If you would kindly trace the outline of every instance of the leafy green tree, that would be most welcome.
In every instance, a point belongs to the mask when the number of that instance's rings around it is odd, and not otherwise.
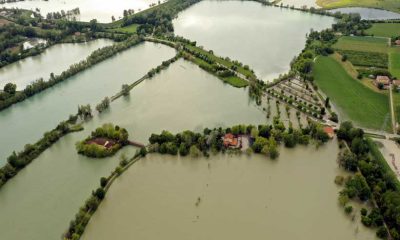
[[[16,93],[16,86],[17,88],[16,84],[11,83],[7,83],[4,87],[3,91],[12,95]]]

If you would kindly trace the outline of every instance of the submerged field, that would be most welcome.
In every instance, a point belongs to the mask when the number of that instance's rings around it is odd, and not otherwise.
[[[329,96],[344,116],[344,120],[351,120],[364,127],[379,129],[386,129],[390,126],[389,111],[389,101],[387,96],[373,91],[351,77],[336,60],[330,57],[319,57],[315,63],[314,72],[315,81],[321,90]]]
[[[189,239],[194,240],[207,239],[211,240],[224,239],[287,239],[310,240],[325,239],[329,240],[344,239],[358,239],[368,240],[375,239],[375,234],[361,225],[358,214],[353,222],[345,214],[337,202],[337,192],[341,189],[335,185],[333,180],[340,171],[337,167],[336,158],[338,151],[337,142],[331,142],[317,150],[312,146],[293,149],[280,149],[281,155],[277,160],[272,160],[260,155],[218,155],[207,158],[193,159],[189,157],[181,158],[157,155],[149,155],[132,166],[120,177],[115,181],[102,204],[91,220],[82,238],[86,240],[127,239],[157,239],[160,235],[165,239]]]

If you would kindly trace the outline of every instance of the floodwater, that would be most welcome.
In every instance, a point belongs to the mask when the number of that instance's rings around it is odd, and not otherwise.
[[[175,55],[175,50],[160,44],[148,43],[142,43],[125,51],[82,72],[26,100],[0,112],[0,165],[4,165],[6,158],[14,151],[21,151],[26,143],[35,143],[43,134],[43,133],[52,129],[60,122],[67,119],[69,115],[77,112],[77,105],[92,104],[92,111],[98,103],[105,97],[115,95],[121,88],[122,84],[131,83],[142,77],[150,69]]]
[[[48,48],[42,53],[38,55],[30,57],[24,59],[0,68],[0,88],[3,88],[7,83],[11,82],[17,85],[18,90],[24,89],[30,83],[41,78],[45,81],[49,80],[51,72],[58,75],[69,68],[70,65],[77,63],[84,59],[97,49],[113,44],[113,41],[106,39],[99,39],[83,43],[65,43],[54,45]]]
[[[339,188],[334,183],[334,177],[341,172],[337,167],[336,158],[339,149],[334,141],[316,150],[314,146],[280,150],[280,157],[275,161],[260,155],[218,155],[205,159],[180,158],[168,156],[150,155],[136,163],[114,182],[101,205],[90,221],[83,236],[83,240],[130,239],[157,239],[161,236],[165,239],[186,239],[190,240],[205,239],[213,240],[222,239],[295,239],[300,240],[375,239],[374,231],[364,228],[360,222],[360,215],[358,209],[354,222],[347,216],[337,202]]]
[[[37,7],[39,9],[42,16],[46,17],[47,13],[65,11],[71,10],[77,8],[80,10],[80,15],[76,16],[76,19],[82,21],[89,21],[93,19],[103,23],[107,23],[112,21],[112,15],[117,20],[123,17],[123,10],[133,9],[136,13],[139,9],[142,10],[147,9],[151,3],[158,3],[158,0],[138,0],[134,1],[128,0],[123,0],[103,1],[100,3],[96,0],[52,0],[48,1],[40,0],[26,0],[12,3],[0,4],[0,7],[17,8],[26,9],[36,11]]]
[[[70,221],[93,189],[98,186],[100,177],[109,175],[110,171],[118,164],[119,156],[102,159],[91,159],[77,154],[74,146],[76,142],[82,140],[95,128],[104,123],[110,122],[126,128],[130,135],[130,139],[146,143],[151,133],[160,133],[164,128],[176,133],[185,129],[200,130],[206,127],[228,126],[241,123],[251,123],[256,124],[265,123],[265,114],[248,99],[247,89],[237,89],[225,84],[220,80],[202,70],[198,66],[180,59],[154,78],[143,82],[132,90],[129,97],[123,97],[112,103],[110,109],[85,124],[83,132],[69,134],[61,139],[41,155],[15,177],[0,189],[0,239],[28,239],[33,240],[58,239],[63,231],[67,228]],[[147,58],[138,53],[134,54],[130,53],[128,59],[122,56],[118,58],[124,61],[119,68],[115,59],[106,64],[99,65],[89,70],[88,74],[82,74],[77,77],[83,82],[86,77],[98,82],[111,77],[121,78],[126,82],[135,81],[138,77],[133,75],[143,67],[137,60],[142,61]],[[127,147],[121,150],[131,157],[136,149],[131,147]],[[160,45],[146,44],[139,47],[151,48],[145,52],[152,57],[151,49]],[[50,125],[37,121],[36,125],[44,124],[47,129]],[[104,74],[114,68],[112,75]],[[159,57],[162,57],[163,50],[158,50]],[[53,102],[58,99],[53,97]]]
[[[202,1],[182,12],[178,16],[173,22],[176,35],[179,35],[189,39],[197,41],[197,45],[213,50],[216,54],[238,60],[245,64],[249,65],[255,72],[258,77],[266,81],[270,81],[282,74],[288,72],[290,68],[290,63],[295,56],[298,55],[305,46],[306,35],[311,29],[320,30],[328,28],[334,23],[334,19],[331,17],[316,15],[299,11],[268,6],[263,6],[256,2],[234,1]]]
[[[396,19],[400,19],[400,14],[398,13],[393,12],[385,10],[371,8],[359,7],[349,7],[345,8],[339,8],[331,10],[329,11],[333,12],[352,13],[359,13],[362,19],[367,20],[385,20]]]

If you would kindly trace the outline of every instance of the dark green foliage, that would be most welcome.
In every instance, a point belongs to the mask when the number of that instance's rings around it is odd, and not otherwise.
[[[104,199],[105,195],[105,192],[103,188],[101,187],[97,189],[97,190],[92,194],[100,200]]]
[[[100,158],[110,156],[115,154],[120,148],[128,143],[128,137],[129,135],[125,128],[119,128],[119,126],[115,126],[111,124],[104,124],[103,126],[98,128],[90,134],[91,135],[84,140],[76,144],[76,148],[79,154],[81,154],[90,157]],[[112,146],[108,147],[103,146],[94,142],[98,139],[103,139],[106,141],[113,142]]]
[[[350,214],[353,210],[353,207],[351,206],[346,206],[345,209],[344,208],[346,214]]]
[[[103,176],[100,180],[100,186],[104,188],[107,184],[108,183],[108,179],[104,177]]]
[[[0,168],[0,187],[6,183],[10,179],[14,176],[22,169],[30,163],[48,148],[56,142],[62,137],[67,134],[71,132],[78,131],[84,129],[81,127],[71,127],[65,122],[61,122],[57,127],[49,132],[46,132],[41,139],[34,144],[29,144],[25,145],[24,150],[18,153],[14,151],[7,159],[7,163],[4,167]]]
[[[347,58],[352,64],[356,66],[373,67],[384,68],[388,68],[389,60],[388,55],[385,53],[369,52],[363,52],[351,50],[338,50],[338,51],[342,56],[342,61],[345,56],[346,56],[346,60]]]

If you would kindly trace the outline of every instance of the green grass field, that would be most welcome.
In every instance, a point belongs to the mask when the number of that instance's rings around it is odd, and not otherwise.
[[[229,68],[233,65],[231,62],[227,61],[223,58],[215,56],[215,55],[208,52],[198,47],[190,45],[191,44],[186,44],[186,47],[190,49],[191,50],[196,51],[206,56],[216,62],[228,67]],[[238,72],[246,76],[250,76],[255,77],[255,75],[249,70],[244,69],[244,67],[237,66],[237,72]]]
[[[388,119],[385,129],[386,130],[390,128],[389,104],[389,100],[387,96],[373,91],[365,86],[357,80],[352,78],[336,60],[331,57],[319,57],[314,66],[314,77],[317,84],[322,91],[330,97],[330,98],[339,109],[341,114],[344,114],[347,120],[351,120],[361,126],[369,128],[380,129],[383,125],[387,115]]]
[[[249,85],[248,82],[236,76],[224,77],[219,77],[219,76],[217,77],[226,83],[238,88],[246,87]],[[193,61],[196,65],[201,66],[207,66],[211,68],[211,65],[201,59],[197,58],[198,57],[193,57],[193,58],[189,60]],[[214,74],[213,74],[213,75],[217,76]],[[204,70],[206,70],[205,68]]]
[[[351,63],[356,66],[371,67],[376,67],[383,68],[387,69],[389,60],[388,55],[387,53],[365,52],[356,51],[352,50],[338,50],[338,52],[342,55],[346,55]]]
[[[396,12],[400,12],[400,1],[398,0],[316,0],[317,4],[322,7],[327,8],[351,7],[365,7],[380,8]]]
[[[400,52],[398,51],[394,52],[391,52],[389,55],[389,62],[390,62],[389,67],[390,73],[394,76],[398,78],[396,79],[400,79]]]
[[[388,42],[388,40],[383,38],[366,37],[350,36],[342,36],[333,46],[334,48],[344,50],[351,50],[365,52],[374,52],[387,53],[389,49]]]
[[[400,23],[374,23],[371,28],[366,30],[366,33],[372,35],[376,36],[387,37],[400,36]]]
[[[118,28],[110,29],[110,31],[121,33],[136,33],[137,29],[137,27],[140,25],[134,24],[124,27],[122,27]]]

